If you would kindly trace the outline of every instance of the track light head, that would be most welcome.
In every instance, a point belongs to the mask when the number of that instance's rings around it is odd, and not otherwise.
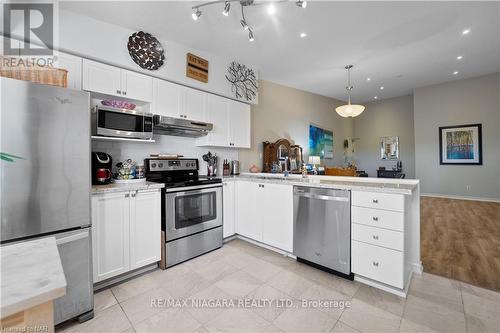
[[[253,32],[251,29],[248,29],[249,33],[249,41],[252,42],[254,41],[254,37]]]
[[[226,1],[224,7],[224,9],[222,13],[224,16],[228,16],[230,11],[230,2],[228,1]]]
[[[303,0],[300,0],[296,2],[296,5],[302,8],[306,8],[307,5],[307,1]]]
[[[242,26],[245,31],[249,29],[249,27],[245,20],[243,18],[240,22]]]
[[[197,21],[202,14],[202,13],[198,8],[195,13],[194,11],[192,14],[192,19],[196,21]]]

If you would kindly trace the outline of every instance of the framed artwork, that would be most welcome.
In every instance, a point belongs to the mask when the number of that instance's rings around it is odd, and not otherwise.
[[[440,157],[440,165],[482,165],[482,124],[472,124],[470,125],[439,127]]]
[[[320,156],[321,158],[332,159],[333,157],[333,143],[334,145],[333,136],[333,132],[328,130],[323,129],[315,126],[311,124],[309,127],[309,156]]]

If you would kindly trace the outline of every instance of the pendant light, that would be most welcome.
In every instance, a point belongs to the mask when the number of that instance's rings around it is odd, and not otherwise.
[[[350,81],[350,71],[353,66],[354,65],[348,65],[344,68],[348,70],[348,84],[346,88],[348,92],[348,103],[345,105],[340,106],[336,108],[336,111],[340,116],[345,117],[355,117],[359,115],[365,110],[365,106],[361,105],[353,104],[351,104],[351,91],[353,88]]]

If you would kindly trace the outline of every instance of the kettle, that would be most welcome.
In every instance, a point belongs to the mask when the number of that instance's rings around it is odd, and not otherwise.
[[[233,175],[239,175],[240,173],[240,167],[239,162],[238,160],[234,160],[230,162],[230,174]]]

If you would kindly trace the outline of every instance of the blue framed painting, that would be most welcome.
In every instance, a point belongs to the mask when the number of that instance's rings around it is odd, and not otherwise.
[[[439,127],[440,155],[440,165],[482,165],[482,124],[472,124],[470,125]]]
[[[311,124],[309,127],[309,156],[320,156],[321,158],[332,159],[333,157],[333,144],[334,146],[333,132],[331,131],[320,128]]]

